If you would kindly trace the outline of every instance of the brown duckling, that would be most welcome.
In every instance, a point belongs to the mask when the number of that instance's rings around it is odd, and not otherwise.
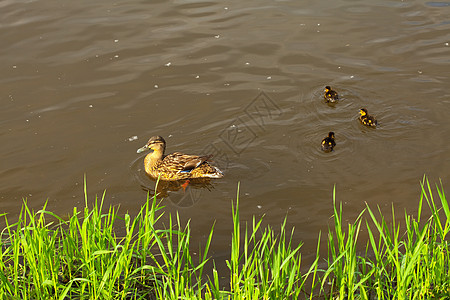
[[[333,150],[333,148],[336,144],[335,139],[334,132],[329,132],[327,137],[325,137],[322,141],[321,146],[323,151],[328,152],[334,151]]]
[[[137,150],[137,154],[147,150],[153,150],[153,152],[147,154],[144,160],[145,171],[149,175],[155,178],[159,177],[163,180],[180,180],[196,178],[223,178],[223,173],[218,168],[209,164],[208,161],[213,155],[204,156],[190,155],[177,152],[165,155],[166,141],[160,136],[152,136],[144,146]]]
[[[373,116],[368,115],[368,113],[367,109],[363,108],[361,109],[360,110],[360,114],[359,119],[362,124],[371,127],[376,127],[377,125],[377,121],[375,117]]]
[[[332,90],[330,86],[326,86],[324,92],[324,98],[327,103],[331,102],[332,103],[333,103],[340,99],[339,98],[338,93],[336,91]]]

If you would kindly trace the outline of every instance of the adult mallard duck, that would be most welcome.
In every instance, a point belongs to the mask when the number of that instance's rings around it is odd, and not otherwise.
[[[324,98],[326,102],[330,102],[333,103],[340,99],[339,98],[338,93],[336,91],[332,90],[330,86],[326,86],[324,92]]]
[[[166,144],[165,140],[160,136],[152,136],[144,146],[137,150],[137,154],[147,150],[153,150],[153,152],[147,154],[144,160],[145,171],[149,175],[155,178],[159,177],[163,180],[180,180],[196,178],[219,178],[223,177],[223,173],[216,167],[211,165],[207,162],[213,155],[204,156],[190,155],[176,152],[166,155],[164,155]]]
[[[360,114],[359,119],[362,124],[371,127],[376,127],[377,125],[377,121],[375,117],[373,116],[368,115],[368,113],[367,109],[363,108],[361,109],[360,110]]]
[[[333,148],[336,144],[335,139],[334,132],[329,132],[327,137],[325,137],[322,141],[322,145],[321,143],[322,150],[326,152],[330,152],[333,151]]]

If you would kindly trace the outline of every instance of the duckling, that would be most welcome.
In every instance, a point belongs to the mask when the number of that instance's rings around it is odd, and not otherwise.
[[[334,132],[329,132],[327,137],[325,137],[322,141],[322,145],[321,143],[322,150],[326,152],[330,152],[333,151],[333,148],[336,144],[335,139]]]
[[[176,152],[166,155],[164,155],[166,144],[165,140],[160,136],[152,136],[145,145],[137,150],[137,154],[147,150],[153,150],[153,152],[147,154],[144,160],[145,172],[152,177],[170,181],[197,178],[223,178],[223,173],[218,168],[209,164],[208,161],[213,155],[204,156],[190,155]]]
[[[326,86],[324,92],[325,90],[324,96],[324,98],[328,104],[330,102],[333,103],[340,99],[339,98],[338,93],[336,91],[332,90],[330,86]]]
[[[371,127],[376,127],[377,125],[377,121],[375,117],[373,116],[368,115],[368,113],[367,109],[363,108],[361,109],[360,110],[360,114],[359,119],[362,124]]]

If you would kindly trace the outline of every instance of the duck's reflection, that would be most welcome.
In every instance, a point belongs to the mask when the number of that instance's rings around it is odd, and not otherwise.
[[[214,187],[209,178],[196,178],[187,180],[171,181],[158,180],[150,176],[148,176],[154,183],[155,181],[155,186],[153,187],[142,186],[143,190],[147,191],[150,196],[155,196],[159,199],[166,199],[170,200],[173,204],[182,207],[188,207],[192,206],[201,199],[202,192],[206,190],[211,191]]]

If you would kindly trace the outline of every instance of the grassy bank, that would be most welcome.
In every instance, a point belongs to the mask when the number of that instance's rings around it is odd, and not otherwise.
[[[367,207],[352,224],[342,224],[342,206],[334,203],[334,227],[328,231],[328,257],[319,257],[319,250],[312,266],[301,267],[301,244],[292,243],[293,231],[288,232],[284,222],[279,233],[268,227],[262,228],[261,220],[255,219],[249,224],[240,224],[238,204],[232,207],[233,224],[230,256],[226,263],[229,269],[229,286],[219,286],[219,278],[223,277],[214,266],[214,261],[209,262],[213,267],[206,272],[205,265],[211,259],[208,254],[213,234],[213,227],[200,253],[194,257],[190,252],[190,224],[181,224],[178,217],[170,217],[166,228],[159,222],[163,213],[155,198],[149,198],[136,217],[119,213],[116,207],[103,208],[104,195],[89,207],[86,193],[86,206],[80,211],[75,208],[70,216],[63,219],[44,208],[36,212],[32,211],[24,204],[18,221],[11,225],[5,216],[7,227],[1,232],[0,273],[0,299],[303,299],[444,299],[450,296],[450,258],[447,234],[450,228],[450,211],[442,186],[436,186],[435,199],[428,181],[424,178],[417,216],[404,215],[404,223],[397,224],[394,217],[388,221],[379,212]],[[363,226],[370,237],[363,248],[357,244],[359,231]],[[124,228],[125,236],[117,236],[113,228]],[[427,219],[422,209],[426,206],[430,208]],[[319,262],[326,262],[324,268],[319,268]]]

